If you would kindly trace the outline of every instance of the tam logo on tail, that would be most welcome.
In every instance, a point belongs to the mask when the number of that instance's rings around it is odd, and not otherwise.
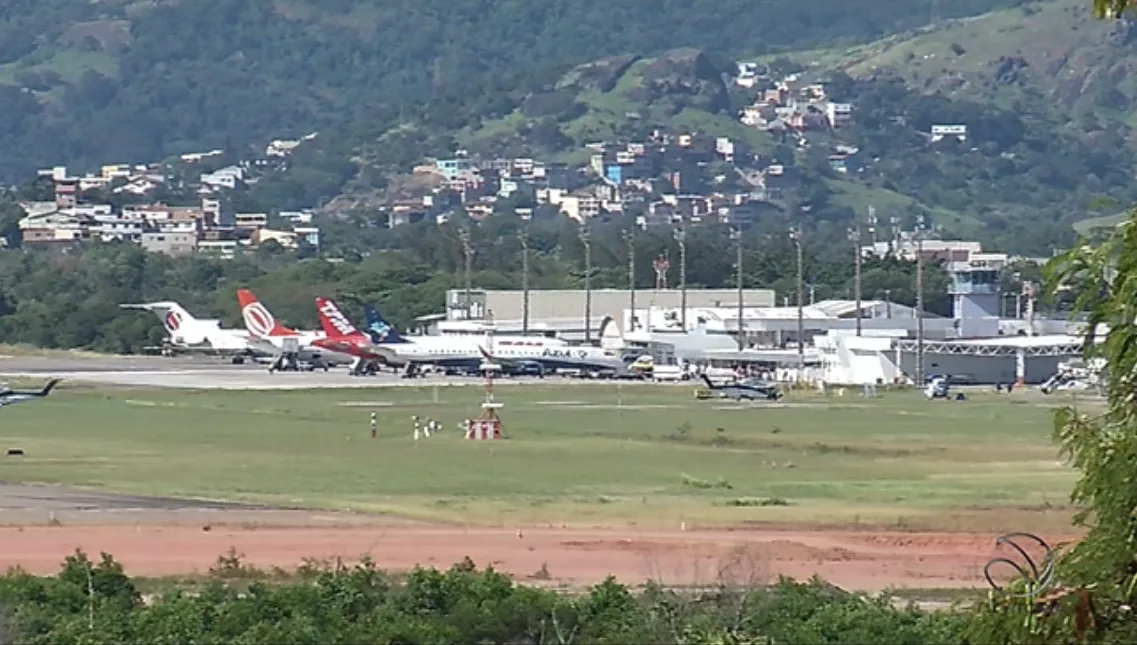
[[[328,336],[346,336],[355,335],[359,333],[358,331],[333,301],[323,298],[317,298],[316,303],[322,326]]]

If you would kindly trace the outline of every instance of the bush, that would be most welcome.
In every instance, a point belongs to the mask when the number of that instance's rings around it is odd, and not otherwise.
[[[308,563],[303,576],[271,583],[253,581],[242,594],[224,576],[215,575],[196,593],[171,592],[144,603],[120,565],[107,554],[95,565],[81,551],[67,559],[59,576],[48,578],[13,572],[0,580],[0,605],[8,608],[6,643],[84,642],[115,643],[137,642],[348,643],[373,642],[424,643],[729,643],[960,643],[965,616],[953,612],[927,613],[912,607],[896,609],[884,597],[873,599],[839,590],[816,579],[804,584],[784,579],[769,588],[721,588],[691,593],[668,590],[652,584],[635,591],[610,578],[580,595],[519,585],[491,568],[479,570],[469,558],[445,571],[417,568],[398,583],[365,559],[356,565]]]

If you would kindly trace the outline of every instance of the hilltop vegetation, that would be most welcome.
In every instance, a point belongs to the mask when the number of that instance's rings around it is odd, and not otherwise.
[[[1137,95],[1137,87],[1130,75],[1137,64],[1137,25],[1131,21],[1100,21],[1092,19],[1092,6],[1079,0],[1041,0],[1014,8],[995,11],[965,20],[947,20],[928,28],[896,34],[884,39],[846,49],[840,47],[800,54],[801,60],[844,70],[856,78],[888,74],[900,76],[914,89],[995,104],[1015,110],[1033,103],[1080,117],[1069,125],[1083,131],[1118,122],[1129,125],[1131,100]]]
[[[77,166],[153,160],[172,153],[265,144],[268,139],[355,124],[350,137],[382,133],[399,120],[420,116],[452,128],[511,111],[526,92],[552,82],[567,68],[601,56],[652,53],[681,45],[731,52],[764,52],[870,39],[927,22],[927,8],[898,0],[814,3],[808,7],[788,0],[764,3],[760,11],[745,0],[700,3],[638,0],[613,4],[591,0],[562,5],[504,0],[467,4],[425,0],[353,0],[252,2],[223,0],[82,3],[69,0],[7,2],[0,23],[0,112],[6,115],[0,139],[1,182],[20,181],[37,167],[62,163]],[[965,17],[1019,0],[964,0],[950,4],[950,14]]]
[[[815,75],[841,79],[855,101],[867,91],[896,96],[909,91],[928,96],[906,112],[874,110],[858,121],[871,150],[892,150],[894,159],[878,168],[881,180],[931,206],[972,210],[992,232],[1008,234],[1018,239],[1049,237],[1053,245],[1072,240],[1056,234],[1092,214],[1090,205],[1104,196],[1107,215],[1137,198],[1129,170],[1137,154],[1132,105],[1137,93],[1131,74],[1137,67],[1137,24],[1130,20],[1094,21],[1090,3],[1073,0],[1043,0],[966,19],[944,21],[932,26],[849,48],[837,47],[792,55]],[[898,138],[898,116],[924,132],[932,123],[969,125],[968,144],[952,149],[950,160],[937,160]]]

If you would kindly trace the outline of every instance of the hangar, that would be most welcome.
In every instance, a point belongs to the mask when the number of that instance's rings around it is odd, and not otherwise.
[[[525,292],[521,290],[500,290],[470,289],[468,303],[465,289],[452,289],[447,292],[445,313],[422,317],[417,320],[424,333],[477,333],[483,330],[491,318],[494,329],[503,333],[520,333],[525,327]],[[587,299],[585,290],[529,290],[528,295],[528,332],[559,336],[571,341],[584,339],[585,334],[584,319]],[[626,289],[592,289],[591,293],[590,316],[591,337],[596,340],[604,336],[622,337],[628,311],[631,307],[633,292]],[[739,292],[734,289],[686,289],[686,302],[688,309],[737,307]],[[645,289],[634,291],[636,311],[658,308],[677,309],[683,305],[683,291],[676,289]],[[773,307],[775,291],[767,289],[746,289],[741,293],[745,307]]]

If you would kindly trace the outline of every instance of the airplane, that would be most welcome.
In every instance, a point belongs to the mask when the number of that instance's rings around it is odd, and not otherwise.
[[[243,362],[244,356],[255,353],[251,344],[249,332],[245,330],[223,328],[219,319],[197,319],[179,304],[171,300],[137,304],[119,304],[120,309],[149,311],[158,317],[169,336],[167,341],[171,349],[178,351],[193,352],[208,352],[233,356],[235,364]]]
[[[722,385],[715,385],[705,373],[700,376],[712,394],[717,393],[720,397],[733,399],[737,401],[744,399],[751,400],[762,399],[774,401],[782,397],[782,393],[775,385],[756,379],[745,379]]]
[[[38,391],[19,391],[13,390],[5,386],[0,386],[0,408],[18,403],[39,399],[46,398],[62,379],[50,379],[42,390]]]
[[[386,363],[385,358],[373,349],[375,335],[366,334],[357,329],[354,325],[332,300],[316,297],[316,307],[325,336],[312,341],[313,346],[337,353],[354,356],[350,371],[352,375],[375,373],[376,365]]]
[[[382,355],[389,365],[410,365],[433,364],[445,368],[479,370],[486,361],[500,367],[505,373],[526,373],[535,371],[540,374],[552,369],[578,369],[615,372],[624,369],[624,364],[619,355],[611,351],[593,347],[574,347],[560,339],[511,335],[480,338],[468,336],[423,336],[404,338],[391,326],[384,321],[373,308],[368,308],[368,326],[372,337],[374,351]]]
[[[331,366],[353,363],[355,357],[322,347],[314,343],[327,337],[324,332],[294,330],[281,325],[258,299],[253,292],[247,289],[239,289],[237,293],[243,319],[248,332],[253,339],[251,343],[259,350],[271,353],[275,358],[269,368],[270,373],[277,370],[299,369],[299,363],[303,362],[315,367],[322,367],[326,370]]]

